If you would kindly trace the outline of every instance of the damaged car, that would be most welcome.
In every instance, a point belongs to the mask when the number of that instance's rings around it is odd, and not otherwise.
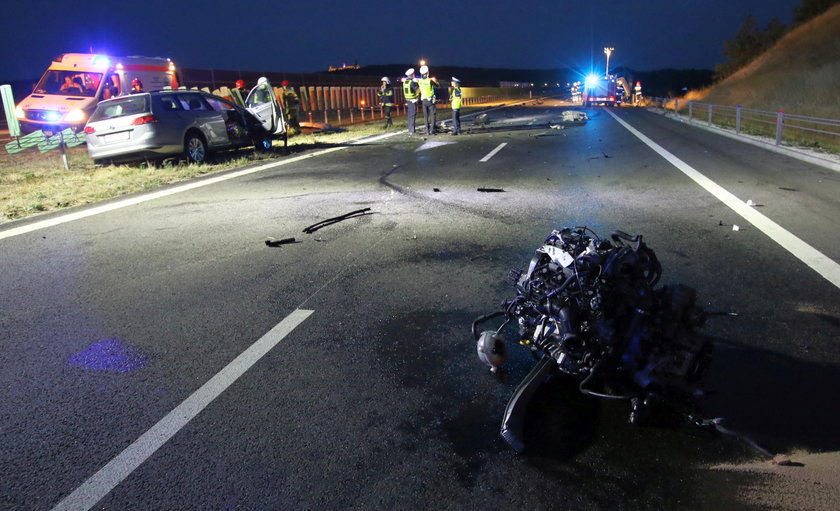
[[[264,87],[254,89],[246,102],[249,108],[242,108],[225,99],[206,92],[193,90],[168,90],[128,95],[100,102],[84,128],[89,156],[97,163],[145,160],[158,161],[173,158],[182,158],[191,163],[203,163],[211,152],[251,146],[258,150],[266,150],[271,147],[273,139],[282,137],[286,142],[286,123],[270,85],[266,82]]]

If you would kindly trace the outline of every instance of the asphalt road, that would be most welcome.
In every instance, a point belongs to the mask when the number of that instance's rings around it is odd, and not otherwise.
[[[477,360],[469,323],[514,294],[504,279],[511,267],[522,267],[554,227],[585,225],[604,235],[615,229],[642,234],[663,263],[665,283],[684,283],[697,289],[704,309],[739,313],[711,318],[704,330],[718,343],[708,386],[719,390],[704,407],[773,451],[840,451],[840,414],[836,411],[840,321],[839,289],[645,145],[603,109],[592,108],[588,124],[563,130],[513,129],[424,139],[404,134],[336,150],[79,219],[34,230],[46,217],[5,225],[0,232],[0,343],[0,485],[0,509],[53,509],[60,501],[84,509],[412,509],[730,509],[757,476],[709,470],[709,465],[753,459],[756,453],[734,439],[692,431],[637,427],[627,424],[627,404],[584,397],[560,380],[543,386],[529,412],[529,454],[516,456],[499,437],[499,423],[509,395],[534,362],[514,345],[507,370],[493,376]],[[632,109],[617,109],[617,116],[737,197],[832,260],[840,262],[840,174]],[[491,125],[524,128],[557,118],[562,108],[539,105],[493,111]],[[372,211],[305,235],[303,227],[364,207]],[[263,242],[295,236],[297,243],[271,248]],[[10,228],[34,229],[9,237]],[[477,192],[479,187],[503,189],[497,193]]]

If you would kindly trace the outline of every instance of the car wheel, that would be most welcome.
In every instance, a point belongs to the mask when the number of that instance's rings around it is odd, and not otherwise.
[[[191,163],[195,163],[200,164],[205,162],[207,155],[207,148],[203,138],[199,134],[191,133],[186,136],[184,147],[186,160]]]

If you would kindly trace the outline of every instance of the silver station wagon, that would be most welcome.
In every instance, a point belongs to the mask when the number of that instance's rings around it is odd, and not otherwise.
[[[100,102],[84,128],[89,156],[97,162],[143,160],[161,161],[170,158],[185,158],[188,162],[203,163],[211,151],[253,146],[260,151],[270,148],[272,139],[281,137],[287,142],[286,123],[270,84],[266,84],[262,93],[255,88],[246,100],[246,109],[222,98],[202,91],[176,90],[133,94]]]

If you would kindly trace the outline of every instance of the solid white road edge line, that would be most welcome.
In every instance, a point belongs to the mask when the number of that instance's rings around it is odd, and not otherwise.
[[[494,149],[483,158],[479,161],[482,162],[486,162],[490,159],[503,148],[507,145],[506,141],[505,143],[502,143]]]
[[[54,507],[51,511],[78,510],[89,510],[128,476],[191,420],[300,324],[315,311],[297,309],[238,356],[157,423]]]
[[[752,207],[746,205],[746,203],[687,164],[640,132],[608,109],[603,109],[629,131],[674,166],[738,214],[796,257],[837,287],[840,288],[840,264],[820,252]]]
[[[156,199],[229,180],[307,159],[345,149],[350,146],[340,146],[322,150],[267,164],[176,186],[167,189],[140,195],[87,209],[58,216],[19,227],[0,232],[0,240],[88,217]],[[385,134],[353,141],[348,145],[360,145],[385,139],[403,132],[392,132]]]

